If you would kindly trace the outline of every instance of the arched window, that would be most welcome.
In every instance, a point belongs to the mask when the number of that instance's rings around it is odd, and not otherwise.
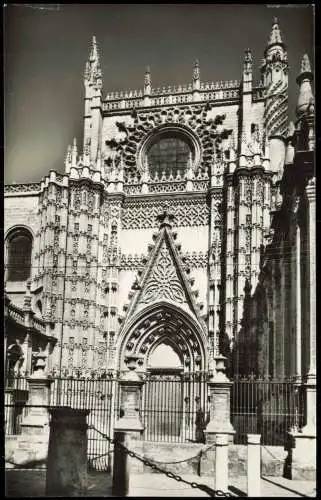
[[[6,244],[7,266],[6,281],[13,282],[18,282],[25,281],[30,277],[31,271],[32,241],[32,236],[26,229],[20,228],[15,230],[8,236]]]

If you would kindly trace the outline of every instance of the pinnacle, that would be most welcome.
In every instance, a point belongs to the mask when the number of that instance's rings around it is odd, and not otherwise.
[[[244,60],[247,61],[252,61],[252,56],[251,49],[247,48],[245,51],[245,53]]]
[[[279,26],[278,19],[275,17],[273,22],[272,29],[268,43],[268,46],[278,43],[279,44],[283,44],[283,42],[280,29]]]
[[[199,63],[198,59],[196,59],[194,64],[193,77],[194,80],[199,80],[200,78],[200,74]]]
[[[311,67],[308,55],[306,54],[304,54],[301,61],[301,68],[300,72],[301,74],[305,72],[311,72]]]
[[[144,81],[144,85],[146,86],[150,86],[151,84],[151,77],[149,64],[146,68]]]
[[[94,35],[93,34],[92,40],[92,44],[90,54],[90,61],[98,63],[99,62],[99,58],[97,46],[96,36]]]

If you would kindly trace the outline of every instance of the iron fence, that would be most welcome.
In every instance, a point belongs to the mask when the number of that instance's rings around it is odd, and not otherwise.
[[[265,445],[284,445],[286,441],[286,434],[292,426],[299,428],[303,425],[304,411],[303,393],[300,387],[290,380],[274,380],[255,378],[251,376],[242,378],[235,378],[232,386],[231,395],[231,421],[236,432],[234,439],[234,444],[246,444],[246,437],[247,433],[262,434],[261,443]]]
[[[53,377],[46,408],[60,406],[90,410],[87,420],[88,426],[93,426],[108,435],[112,435],[114,414],[113,410],[116,391],[118,384],[116,379],[112,377],[93,379],[66,377],[67,378]],[[28,383],[25,377],[16,377],[11,379],[10,384],[7,383],[5,391],[5,435],[21,435],[21,423],[34,406],[28,404]],[[112,449],[107,441],[89,429],[88,434],[88,444],[87,453],[89,466],[97,470],[109,470],[111,466],[111,457]]]
[[[209,420],[209,411],[208,372],[188,373],[168,373],[164,372],[145,374],[141,394],[140,416],[144,425],[144,440],[178,443],[185,442],[204,442],[204,431]],[[236,432],[234,440],[235,444],[246,444],[246,434],[251,433],[258,433],[262,435],[262,445],[284,445],[287,431],[293,426],[300,428],[303,424],[304,412],[302,388],[291,381],[265,380],[251,378],[235,378],[231,391],[231,421]],[[111,375],[92,379],[77,377],[52,377],[48,407],[65,406],[90,410],[88,424],[98,429],[103,433],[112,436],[114,423],[121,415],[120,385],[117,377]],[[30,409],[28,402],[28,383],[25,377],[19,377],[10,380],[5,389],[5,434],[10,435],[21,434],[22,419],[27,416]],[[88,455],[89,463],[94,469],[107,470],[111,467],[111,449],[109,443],[89,429],[88,434]]]

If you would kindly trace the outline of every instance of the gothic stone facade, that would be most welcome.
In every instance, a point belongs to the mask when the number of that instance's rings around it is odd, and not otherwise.
[[[148,368],[152,353],[163,344],[170,345],[178,355],[182,369],[189,371],[206,370],[214,366],[216,355],[227,355],[229,370],[236,372],[257,371],[294,376],[298,368],[298,353],[305,341],[305,332],[296,333],[296,321],[308,328],[304,319],[291,314],[301,305],[290,286],[285,288],[284,280],[292,280],[295,264],[285,257],[280,279],[280,259],[270,274],[263,269],[280,251],[278,240],[282,239],[282,228],[275,226],[276,214],[283,210],[295,214],[301,204],[301,240],[305,242],[313,215],[306,200],[306,176],[300,189],[292,193],[296,202],[284,208],[282,181],[286,164],[289,171],[299,150],[313,151],[313,100],[311,90],[312,76],[307,58],[303,59],[299,84],[302,103],[295,126],[288,126],[287,109],[288,67],[287,55],[278,24],[275,19],[264,55],[260,83],[252,80],[253,63],[250,50],[245,51],[241,81],[201,83],[199,65],[195,63],[191,85],[153,89],[150,72],[146,71],[143,90],[104,94],[98,49],[94,38],[84,77],[85,95],[84,136],[81,156],[75,141],[67,150],[64,174],[52,171],[39,183],[5,186],[6,293],[9,308],[24,311],[26,280],[29,307],[33,318],[40,318],[42,331],[30,341],[30,332],[19,341],[26,353],[22,366],[30,370],[30,350],[36,350],[40,341],[45,349],[49,347],[49,368],[55,371],[89,373],[123,369],[126,355],[138,354],[141,369]],[[264,312],[264,328],[259,289],[264,289],[270,309]],[[15,344],[18,329],[10,324],[7,328],[8,344]],[[289,236],[295,248],[296,226],[294,221]],[[313,290],[306,290],[303,284],[301,289],[307,303]],[[284,300],[291,304],[284,317]],[[308,282],[304,266],[302,278]],[[302,147],[302,136],[309,137]]]

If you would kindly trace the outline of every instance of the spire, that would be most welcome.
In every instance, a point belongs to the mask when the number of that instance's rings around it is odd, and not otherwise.
[[[309,58],[307,54],[304,54],[301,61],[300,73],[296,80],[299,87],[299,93],[297,105],[296,110],[297,118],[308,111],[309,107],[314,106],[314,98],[312,90],[313,72],[312,74]]]
[[[92,39],[92,43],[90,55],[89,61],[92,63],[94,62],[99,63],[99,56],[97,47],[96,36],[93,36]]]
[[[271,46],[272,45],[278,44],[280,45],[284,45],[283,42],[281,32],[279,26],[278,19],[275,17],[273,21],[271,33],[268,41],[267,48]]]
[[[86,63],[85,68],[84,79],[85,77],[85,83],[91,82],[96,88],[102,88],[102,73],[101,69],[99,53],[95,36],[93,36],[92,41],[90,52],[89,59]]]

